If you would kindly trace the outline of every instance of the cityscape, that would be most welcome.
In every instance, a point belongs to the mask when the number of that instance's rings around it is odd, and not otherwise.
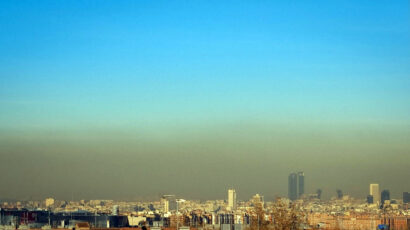
[[[0,230],[410,230],[410,0],[147,0],[0,0]]]
[[[58,200],[51,197],[38,201],[22,201],[4,202],[0,205],[1,217],[0,226],[2,230],[21,229],[104,229],[112,228],[119,229],[131,229],[135,228],[148,229],[211,229],[232,230],[255,229],[311,229],[376,229],[381,226],[387,226],[391,229],[410,229],[410,192],[403,192],[403,199],[390,197],[389,189],[380,190],[380,185],[373,183],[369,185],[369,195],[365,198],[355,198],[343,193],[340,189],[336,190],[336,195],[329,200],[323,200],[321,196],[322,190],[317,188],[316,193],[309,194],[305,192],[305,172],[289,173],[288,182],[288,197],[278,197],[274,200],[265,200],[263,194],[256,194],[246,200],[239,200],[235,188],[228,189],[226,198],[219,200],[186,200],[176,195],[162,195],[159,200],[151,201],[76,200]],[[287,217],[283,220],[278,218],[278,213]]]

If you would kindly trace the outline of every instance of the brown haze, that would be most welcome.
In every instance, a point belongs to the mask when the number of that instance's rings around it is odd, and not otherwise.
[[[256,193],[264,194],[266,199],[287,195],[287,175],[293,171],[304,171],[306,175],[306,193],[313,193],[320,187],[325,198],[334,197],[338,188],[358,198],[365,198],[369,183],[380,183],[382,189],[390,189],[393,198],[400,198],[402,191],[410,191],[410,168],[410,130],[408,126],[397,124],[388,124],[380,122],[332,124],[332,122],[319,122],[306,124],[290,122],[279,123],[235,122],[230,124],[186,125],[179,123],[165,127],[107,129],[68,129],[63,132],[55,129],[33,129],[29,131],[14,131],[2,130],[0,137],[0,198],[39,199],[50,196],[60,199],[126,199],[130,200],[143,199],[157,199],[162,194],[176,194],[182,197],[194,199],[225,199],[227,187],[235,187],[238,193],[238,198],[244,200]]]

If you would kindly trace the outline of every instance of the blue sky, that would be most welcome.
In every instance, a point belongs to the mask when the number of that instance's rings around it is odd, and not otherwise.
[[[227,122],[231,120],[256,120],[263,122],[286,119],[307,120],[363,121],[368,120],[395,122],[408,122],[410,113],[410,77],[409,8],[408,1],[305,1],[301,3],[293,1],[60,1],[0,1],[0,104],[2,109],[0,126],[16,128],[100,125],[125,126],[130,123],[165,122],[176,120],[197,123],[210,121]]]

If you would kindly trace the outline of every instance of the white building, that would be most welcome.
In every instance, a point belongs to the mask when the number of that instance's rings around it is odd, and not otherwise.
[[[233,189],[229,189],[228,192],[228,207],[227,209],[231,211],[235,211],[236,209],[236,191]]]
[[[380,199],[381,201],[380,194],[379,184],[370,184],[370,195],[374,196],[373,197],[373,203],[376,204],[380,204]]]
[[[114,205],[112,208],[112,215],[117,216],[119,215],[119,206],[118,205]]]
[[[161,198],[161,204],[163,213],[168,213],[169,211],[169,200],[165,198]]]

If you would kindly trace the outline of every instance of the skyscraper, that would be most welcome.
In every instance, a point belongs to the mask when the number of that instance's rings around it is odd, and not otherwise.
[[[297,174],[295,173],[291,173],[288,178],[288,198],[291,200],[296,200],[298,197],[298,193],[297,184],[298,186],[297,179]]]
[[[380,195],[379,184],[370,184],[370,195],[374,196],[373,197],[373,203],[378,204],[380,204]]]
[[[304,193],[304,172],[298,172],[298,198],[301,198]]]
[[[235,211],[236,209],[236,191],[233,189],[229,189],[228,192],[228,209],[232,211]]]
[[[301,198],[304,193],[304,172],[300,172],[296,173],[291,173],[288,178],[288,198],[291,200],[295,200],[299,198]]]
[[[410,203],[410,193],[408,192],[403,192],[403,203]]]
[[[390,200],[390,194],[389,190],[383,190],[381,193],[381,205],[385,205],[384,204],[386,200]]]

